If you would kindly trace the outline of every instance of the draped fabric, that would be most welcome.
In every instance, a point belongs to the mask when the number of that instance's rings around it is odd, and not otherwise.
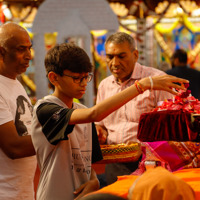
[[[161,161],[161,163],[165,163],[166,168],[167,168],[171,171],[176,171],[181,169],[194,168],[200,167],[200,143],[193,142],[189,141],[187,142],[167,141],[163,141],[159,142],[146,142],[145,144],[150,151],[157,159]]]
[[[164,110],[166,111],[162,111],[146,113],[142,114],[140,118],[140,122],[138,128],[138,133],[137,138],[141,141],[147,142],[158,141],[196,141],[198,134],[198,130],[192,125],[191,120],[191,113],[183,111],[184,110]]]
[[[155,167],[157,168],[150,169],[148,170],[135,181],[132,185],[129,190],[129,200],[176,200],[180,199],[183,200],[194,200],[195,196],[194,191],[191,186],[180,178],[174,175],[163,167]]]
[[[146,149],[145,156],[140,164],[140,171],[134,172],[140,174],[144,172],[145,168],[145,160],[156,160],[160,161],[161,165],[166,168],[170,171],[174,171],[182,169],[200,167],[200,143],[195,141],[199,141],[198,137],[199,131],[199,126],[196,125],[197,119],[199,124],[199,120],[197,117],[191,124],[192,118],[191,113],[181,110],[167,110],[155,112],[145,113],[141,115],[138,130],[138,139],[143,142]]]
[[[127,176],[120,176],[116,182],[97,191],[97,193],[109,193],[114,194],[120,196],[124,198],[127,198],[128,192],[130,188],[134,182],[139,176],[133,175],[129,175]],[[193,189],[195,193],[195,200],[199,200],[200,198],[200,168],[192,168],[190,169],[183,169],[172,173],[175,175],[175,176],[180,178],[193,188]]]

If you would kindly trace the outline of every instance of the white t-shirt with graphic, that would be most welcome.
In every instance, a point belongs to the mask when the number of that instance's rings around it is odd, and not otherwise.
[[[5,154],[0,147],[0,199],[11,200],[34,200],[34,181],[33,183],[36,167],[36,157],[34,156],[29,157],[25,158],[12,160]],[[10,121],[14,121],[17,130],[19,135],[22,136],[30,134],[31,132],[32,106],[29,98],[27,95],[25,90],[19,81],[17,80],[10,79],[1,75],[0,76],[0,125],[4,124]]]
[[[34,146],[36,150],[38,165],[41,171],[40,180],[37,192],[37,200],[53,200],[57,199],[62,200],[71,200],[75,198],[73,192],[82,184],[88,181],[91,175],[91,167],[92,161],[94,162],[102,159],[101,151],[99,145],[94,126],[94,124],[90,123],[71,125],[68,124],[71,115],[74,109],[79,108],[87,108],[81,104],[75,103],[73,105],[73,109],[69,109],[61,100],[54,96],[49,95],[43,99],[38,101],[33,112],[33,122],[32,127],[33,132],[32,137]],[[95,156],[93,157],[92,152]]]

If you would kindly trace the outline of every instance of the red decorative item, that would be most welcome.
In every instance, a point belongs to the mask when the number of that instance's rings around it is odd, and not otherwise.
[[[152,112],[156,111],[169,110],[182,110],[183,112],[187,112],[196,114],[200,114],[200,101],[192,96],[191,97],[191,92],[190,90],[184,91],[185,90],[180,90],[178,94],[179,95],[174,96],[174,99],[169,99],[164,101],[161,106],[156,107]],[[187,87],[190,85],[184,85]]]
[[[199,141],[200,137],[199,138],[200,132],[200,101],[192,96],[191,95],[191,91],[189,90],[186,91],[180,90],[178,94],[172,99],[169,99],[165,101],[151,112],[142,114],[140,118],[138,130],[138,134],[137,136],[139,140],[144,142],[159,141]],[[184,86],[188,88],[189,84]],[[149,126],[151,123],[151,129]]]
[[[5,23],[5,18],[2,7],[2,4],[0,4],[0,19],[2,24]]]

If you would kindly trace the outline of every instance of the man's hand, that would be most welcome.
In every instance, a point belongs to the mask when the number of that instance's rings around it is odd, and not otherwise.
[[[99,141],[100,144],[106,144],[108,133],[106,129],[101,126],[97,125],[96,124],[96,128]]]
[[[87,194],[95,191],[98,190],[100,185],[98,180],[97,178],[95,179],[89,180],[89,181],[81,185],[74,193],[75,195],[79,195],[74,199],[76,200],[80,199],[82,197]]]

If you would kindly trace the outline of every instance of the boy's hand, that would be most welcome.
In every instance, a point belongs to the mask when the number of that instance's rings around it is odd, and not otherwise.
[[[99,182],[98,179],[93,179],[91,180],[90,180],[87,182],[83,184],[75,191],[74,192],[75,195],[79,195],[74,199],[76,200],[80,199],[82,197],[87,194],[95,191],[98,190],[100,185],[99,186]]]
[[[102,146],[102,144],[106,144],[108,134],[107,130],[102,127],[98,125],[96,125],[97,134],[98,136],[99,142]]]

